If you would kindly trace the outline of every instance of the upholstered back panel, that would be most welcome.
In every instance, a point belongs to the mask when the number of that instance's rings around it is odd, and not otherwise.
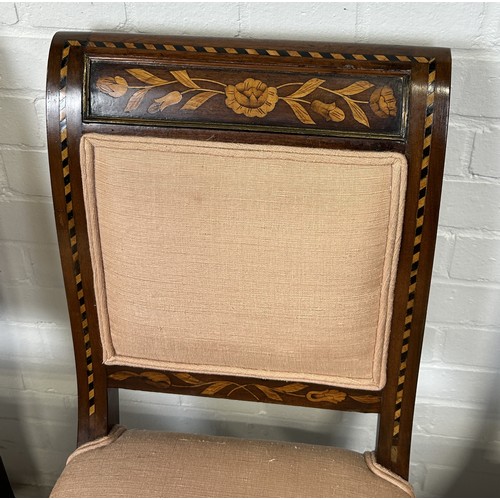
[[[81,138],[81,165],[100,331],[105,363],[191,372],[201,372],[319,383],[357,388],[380,389],[385,383],[385,367],[395,278],[401,233],[407,168],[404,156],[393,153],[357,152],[277,146],[268,146],[89,134]]]

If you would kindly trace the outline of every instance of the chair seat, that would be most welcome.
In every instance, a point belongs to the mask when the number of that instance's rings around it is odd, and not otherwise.
[[[374,462],[372,453],[363,454],[325,446],[248,440],[127,429],[116,426],[109,436],[82,446],[73,452],[50,497],[412,497],[414,492],[408,483]]]

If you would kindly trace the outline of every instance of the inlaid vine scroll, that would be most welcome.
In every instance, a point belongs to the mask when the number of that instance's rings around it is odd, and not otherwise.
[[[404,77],[381,75],[322,75],[296,74],[291,82],[291,76],[254,70],[223,70],[210,68],[152,67],[124,63],[120,66],[99,61],[90,64],[89,99],[87,106],[87,119],[111,119],[132,122],[148,121],[166,125],[186,125],[274,129],[278,130],[307,129],[312,133],[328,134],[399,137],[404,133],[406,101],[404,89]]]
[[[342,389],[296,382],[259,381],[237,377],[228,377],[208,375],[135,369],[118,369],[109,366],[110,373],[108,375],[110,385],[117,383],[121,387],[130,382],[133,389],[133,383],[144,382],[153,390],[203,396],[216,397],[273,403],[292,404],[304,406],[349,409],[355,404],[362,405],[363,411],[370,412],[378,411],[381,400],[379,395],[369,394],[359,390]]]

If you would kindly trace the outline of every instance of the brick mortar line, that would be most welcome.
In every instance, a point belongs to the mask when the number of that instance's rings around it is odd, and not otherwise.
[[[413,431],[413,437],[436,438],[453,441],[453,443],[464,442],[471,442],[477,444],[481,444],[477,437],[456,437],[439,434],[428,433],[424,433],[417,431]],[[470,452],[469,450],[464,450],[464,453],[467,453],[468,456]],[[433,465],[441,465],[436,463]],[[459,468],[463,470],[463,466]],[[418,462],[421,463],[426,463],[424,462]]]
[[[440,373],[447,372],[455,372],[476,373],[490,375],[495,375],[500,372],[500,367],[496,369],[488,367],[484,367],[476,365],[473,366],[454,363],[447,363],[441,360],[442,361],[430,362],[421,362],[421,369],[439,369]]]
[[[40,203],[44,204],[51,204],[52,197],[49,195],[30,195],[22,193],[13,189],[9,186],[6,186],[3,193],[0,194],[0,204],[12,202]]]
[[[492,281],[476,280],[472,280],[460,279],[451,277],[445,279],[439,276],[435,276],[432,280],[432,286],[437,285],[458,286],[462,288],[476,288],[478,287],[500,291],[500,282]]]
[[[487,285],[496,285],[500,286],[500,280],[498,279],[490,280],[482,278],[474,278],[469,279],[464,277],[460,278],[453,276],[449,276],[450,283],[449,284],[453,286],[455,284],[461,284],[466,285],[470,283],[474,283],[479,286]],[[494,286],[491,289],[495,289],[498,287]],[[488,289],[488,286],[484,287]],[[435,277],[438,278],[438,276]]]
[[[473,173],[469,173],[470,176],[469,179],[476,184],[482,183],[483,184],[487,184],[496,185],[500,186],[500,171],[498,176],[490,176],[481,174]],[[499,161],[496,159],[495,157],[495,161]],[[491,161],[494,162],[493,158]]]
[[[496,239],[500,237],[500,229],[480,229],[460,227],[456,226],[444,225],[439,226],[440,231],[442,231],[444,235],[459,237],[465,237],[476,238],[480,239],[481,235],[484,235],[484,239]]]
[[[443,186],[443,192],[452,185],[469,184],[473,184],[477,185],[480,184],[496,186],[500,186],[500,177],[488,177],[482,176],[478,174],[470,174],[469,173],[470,177],[455,177],[452,179],[445,179]]]
[[[48,158],[47,147],[45,146],[32,146],[26,145],[19,143],[12,144],[8,143],[0,143],[0,156],[3,151],[29,152],[33,152],[44,153]],[[47,171],[48,174],[48,168]]]
[[[453,110],[450,110],[449,121],[451,127],[457,125],[465,127],[470,124],[478,125],[476,126],[483,128],[486,121],[489,124],[490,121],[494,125],[500,125],[500,117],[486,117],[474,115],[469,115],[461,114]],[[457,119],[461,121],[453,121]],[[460,120],[464,120],[463,122]]]
[[[0,194],[0,204],[6,203],[17,202],[22,202],[34,204],[44,204],[49,206],[53,205],[51,196],[39,195],[27,195],[11,190],[10,185],[7,189],[5,188],[5,192]]]
[[[467,170],[463,169],[463,173],[455,174],[444,174],[444,182],[447,183],[451,181],[459,181],[470,182],[476,184],[484,183],[487,184],[500,184],[500,175],[497,177],[470,173],[468,169],[470,165],[467,165]]]
[[[32,322],[25,322],[14,320],[4,319],[0,319],[0,324],[7,325],[5,326],[24,327],[30,328],[35,327],[40,330],[57,329],[62,330],[69,331],[70,326],[68,321],[68,327],[62,327],[56,323],[52,322],[38,322],[40,321]]]
[[[457,323],[435,322],[428,322],[427,325],[437,329],[443,333],[447,333],[448,332],[440,329],[444,328],[447,329],[452,327],[456,328],[456,326],[464,326],[469,327],[473,326],[476,330],[490,333],[494,332],[498,334],[500,340],[500,334],[498,326],[492,326],[478,325],[476,326],[467,324],[467,326],[462,323]]]
[[[46,91],[45,88],[35,89],[37,88],[18,88],[20,89],[4,88],[0,87],[0,98],[5,99],[20,99],[32,101],[34,105],[36,100],[45,100],[45,95]]]
[[[0,282],[7,288],[11,289],[26,288],[32,289],[34,291],[46,291],[50,290],[57,291],[55,290],[64,291],[64,286],[61,278],[61,286],[46,286],[37,284],[35,279],[32,280],[32,276],[28,276],[23,280],[19,280],[18,282],[10,281],[9,282],[3,281]],[[0,321],[4,321],[1,318]]]
[[[488,416],[489,414],[484,404],[475,402],[467,402],[451,400],[445,400],[441,398],[419,397],[417,395],[417,409],[424,409],[421,407],[444,408],[454,409],[458,410],[461,409],[481,412]],[[492,415],[496,414],[493,410]]]

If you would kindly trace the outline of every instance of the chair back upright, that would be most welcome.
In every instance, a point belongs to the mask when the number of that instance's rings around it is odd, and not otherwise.
[[[117,389],[123,388],[316,407],[380,414],[376,453],[378,463],[407,478],[414,402],[436,234],[446,138],[450,76],[450,55],[448,49],[140,36],[106,33],[58,33],[53,40],[49,59],[47,109],[50,164],[57,228],[77,364],[79,403],[78,444],[104,436],[118,420]]]

